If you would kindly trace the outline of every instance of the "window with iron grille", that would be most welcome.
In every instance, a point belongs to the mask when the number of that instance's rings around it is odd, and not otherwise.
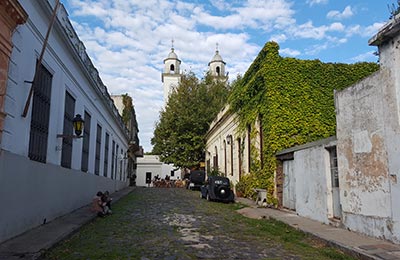
[[[96,175],[100,175],[100,163],[101,147],[101,143],[102,129],[100,125],[98,123],[97,125],[96,141],[96,145],[95,162],[95,171],[94,171]]]
[[[38,74],[34,86],[32,108],[32,112],[30,128],[29,150],[28,155],[30,159],[39,162],[46,163],[47,151],[48,137],[48,133],[50,113],[51,90],[52,80],[52,76],[50,72],[49,72],[42,64],[37,72]]]
[[[120,180],[122,180],[122,175],[123,171],[122,173],[123,167],[123,159],[121,159],[120,162]],[[123,154],[123,151],[121,148],[121,158]]]
[[[112,144],[112,149],[111,164],[111,179],[114,179],[114,166],[115,150],[115,142],[113,139]]]
[[[117,175],[118,169],[117,171],[118,167],[118,152],[119,146],[117,143],[116,147],[115,162],[115,179],[117,179]]]
[[[73,135],[73,121],[75,110],[75,100],[70,93],[66,92],[65,99],[64,119],[63,134],[66,135]],[[72,154],[72,147],[73,145],[72,138],[63,138],[62,144],[61,165],[63,167],[67,168],[71,168]]]
[[[106,133],[105,138],[105,142],[104,159],[104,176],[107,177],[108,173],[108,164],[109,148],[109,135],[110,134]]]
[[[89,113],[85,111],[84,120],[85,122],[83,132],[83,139],[82,154],[81,167],[81,171],[86,172],[88,172],[89,148],[90,150],[90,131],[91,121],[91,117]]]

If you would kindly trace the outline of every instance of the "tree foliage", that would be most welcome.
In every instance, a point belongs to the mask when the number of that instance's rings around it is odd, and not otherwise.
[[[239,83],[232,90],[229,100],[231,109],[239,115],[240,129],[244,129],[249,125],[253,125],[257,118],[261,118],[264,144],[262,153],[264,164],[263,168],[253,169],[250,170],[257,175],[246,179],[253,183],[257,183],[258,188],[268,188],[269,191],[273,191],[273,176],[276,166],[275,154],[279,151],[290,147],[314,141],[334,135],[336,131],[336,121],[334,101],[334,90],[341,90],[353,84],[376,71],[380,67],[375,63],[359,63],[353,64],[323,63],[318,60],[301,60],[293,58],[284,58],[279,55],[279,45],[274,42],[268,42],[261,51]],[[261,165],[254,162],[250,165]],[[253,161],[258,157],[252,157]]]
[[[200,80],[192,73],[188,73],[183,75],[179,85],[170,96],[165,108],[160,113],[159,119],[154,130],[154,136],[151,141],[153,148],[152,154],[160,154],[160,160],[166,163],[172,163],[178,167],[194,167],[204,160],[205,141],[204,137],[209,128],[210,124],[220,110],[225,105],[229,92],[229,86],[222,82],[214,80],[209,74],[204,79]]]

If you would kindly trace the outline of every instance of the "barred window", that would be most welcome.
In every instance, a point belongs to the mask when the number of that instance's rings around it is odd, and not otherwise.
[[[89,150],[90,148],[90,135],[91,117],[89,113],[85,111],[84,120],[85,122],[83,132],[83,139],[82,154],[81,167],[81,171],[86,172],[88,171]]]
[[[112,141],[112,149],[111,164],[111,179],[114,179],[114,169],[115,165],[114,167],[115,150],[115,141]]]
[[[75,110],[75,100],[70,93],[66,92],[65,99],[64,119],[63,134],[66,135],[73,135],[73,121]],[[67,168],[71,168],[72,152],[73,141],[72,138],[63,138],[62,144],[61,165],[63,167]]]
[[[107,177],[108,173],[108,164],[109,148],[109,133],[106,133],[105,140],[104,158],[104,176]]]
[[[114,158],[115,162],[115,179],[117,179],[118,167],[118,154],[119,146],[117,143],[116,148],[115,160]]]
[[[95,169],[94,173],[97,175],[100,175],[100,161],[101,147],[101,143],[102,129],[100,125],[98,123],[97,125],[96,142],[96,146],[95,163]]]
[[[28,155],[30,159],[39,162],[46,163],[47,151],[48,137],[48,133],[50,113],[51,94],[52,76],[50,72],[42,65],[39,68],[38,74],[34,85],[33,86],[34,90],[33,95],[32,110],[32,114],[30,128],[29,150]]]

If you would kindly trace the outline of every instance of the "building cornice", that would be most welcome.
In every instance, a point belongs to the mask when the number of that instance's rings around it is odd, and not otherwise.
[[[12,31],[18,24],[22,24],[25,23],[28,17],[28,15],[21,5],[19,3],[17,0],[3,0],[1,1],[0,2],[0,6],[3,6],[3,8],[0,8],[1,12],[5,12],[5,13],[1,15],[3,19],[6,18],[6,23],[7,21]]]
[[[384,43],[390,40],[399,33],[400,29],[400,14],[399,14],[394,17],[380,29],[379,30],[377,34],[376,34],[368,41],[369,45],[376,46],[382,45]]]

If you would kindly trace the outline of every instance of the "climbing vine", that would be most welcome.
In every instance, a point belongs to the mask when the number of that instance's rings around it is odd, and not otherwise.
[[[247,195],[251,195],[252,188],[267,188],[271,199],[274,185],[273,178],[276,167],[275,153],[284,149],[335,135],[336,129],[336,122],[334,100],[334,90],[342,90],[379,69],[377,63],[358,63],[354,64],[324,63],[318,60],[303,60],[292,58],[284,58],[279,55],[279,45],[274,42],[268,42],[261,51],[239,83],[233,88],[229,99],[231,109],[239,115],[239,132],[243,133],[248,125],[254,125],[258,117],[261,121],[263,136],[263,168],[259,163],[252,166],[250,176],[245,177],[241,182],[247,182]]]
[[[125,125],[127,125],[131,118],[133,108],[132,99],[127,93],[122,95],[123,100],[122,100],[124,107],[122,114],[122,118]]]

